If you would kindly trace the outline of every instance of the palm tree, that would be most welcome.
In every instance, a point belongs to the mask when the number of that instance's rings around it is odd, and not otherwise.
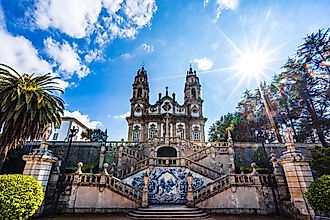
[[[56,80],[60,77],[55,77],[49,73],[44,75],[38,76],[26,74],[20,74],[10,67],[0,63],[0,128],[2,128],[2,133],[0,139],[0,172],[8,152],[12,148],[18,145],[22,141],[36,139],[37,135],[42,132],[44,128],[50,124],[55,125],[59,125],[61,122],[61,115],[63,115],[64,103],[62,99],[52,94],[55,92],[63,92],[58,86]]]

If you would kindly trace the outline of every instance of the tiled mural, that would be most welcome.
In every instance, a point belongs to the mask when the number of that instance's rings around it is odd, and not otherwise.
[[[181,168],[177,167],[165,168],[167,167],[156,167],[149,173],[149,183],[148,187],[149,193],[148,199],[150,204],[171,204],[186,203],[186,200],[188,188],[187,178],[188,174],[188,170],[186,169],[182,171]],[[124,181],[136,187],[143,189],[144,184],[143,181],[143,176],[146,171],[142,171],[134,175],[125,179]],[[210,182],[211,180],[198,174],[191,171],[193,177],[192,188],[196,189]]]

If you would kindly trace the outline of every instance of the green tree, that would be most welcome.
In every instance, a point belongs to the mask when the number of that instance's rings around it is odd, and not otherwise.
[[[23,220],[27,219],[34,214],[42,203],[44,196],[42,186],[38,182],[38,181],[30,176],[24,175],[16,175],[0,175],[0,219],[8,219]]]
[[[63,115],[64,103],[62,99],[52,94],[55,92],[62,92],[56,81],[59,78],[53,76],[49,73],[44,75],[38,76],[26,74],[20,74],[10,67],[0,63],[0,124],[2,127],[2,133],[0,141],[0,172],[9,149],[16,146],[20,141],[31,140],[35,139],[38,134],[43,132],[44,128],[50,124],[59,125],[61,121],[61,115]]]
[[[298,47],[297,53],[290,57],[283,67],[284,71],[279,74],[277,85],[281,89],[282,101],[282,108],[287,108],[287,111],[293,112],[290,116],[291,120],[295,122],[295,130],[296,138],[303,142],[312,137],[311,135],[315,129],[317,136],[323,146],[328,146],[325,137],[325,133],[329,133],[330,123],[330,77],[330,29],[325,30],[327,31],[321,30],[304,38],[304,43]]]
[[[103,131],[100,129],[87,129],[86,131],[82,132],[81,137],[94,142],[106,142],[108,136],[107,135],[107,130]]]
[[[308,201],[308,202],[314,209],[328,213],[330,213],[330,175],[324,175],[319,178],[310,184],[308,191],[306,193],[306,197]]]

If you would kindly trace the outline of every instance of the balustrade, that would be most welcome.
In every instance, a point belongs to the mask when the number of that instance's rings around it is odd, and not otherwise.
[[[167,166],[176,167],[180,166],[180,158],[162,158],[158,157],[154,159],[156,160],[156,166]]]
[[[149,160],[150,159],[145,159],[145,160],[138,162],[130,166],[120,170],[117,173],[118,177],[120,177],[122,179],[126,178],[126,177],[138,172],[146,168],[147,168]]]

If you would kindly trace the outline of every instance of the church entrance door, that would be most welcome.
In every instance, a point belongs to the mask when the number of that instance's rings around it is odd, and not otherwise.
[[[157,157],[177,157],[177,151],[174,147],[164,146],[166,147],[162,147],[157,150]]]

